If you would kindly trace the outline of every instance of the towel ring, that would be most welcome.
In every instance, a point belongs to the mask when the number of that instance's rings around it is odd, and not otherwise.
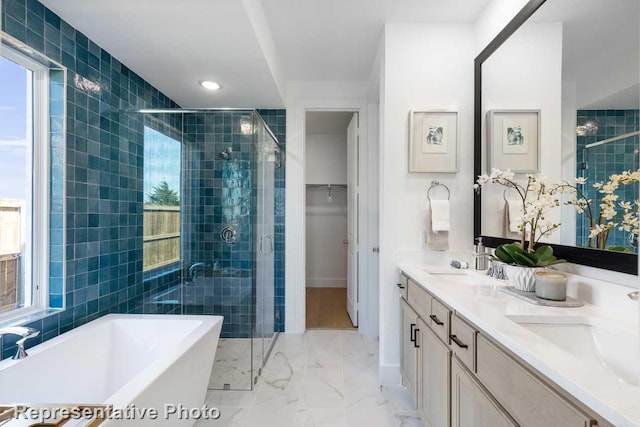
[[[440,186],[445,188],[446,189],[448,194],[447,199],[448,200],[450,200],[450,196],[451,196],[450,190],[446,185],[442,184],[438,181],[433,180],[435,181],[432,181],[430,186],[427,192],[427,197],[429,201],[430,202],[431,202],[430,193],[433,189]]]

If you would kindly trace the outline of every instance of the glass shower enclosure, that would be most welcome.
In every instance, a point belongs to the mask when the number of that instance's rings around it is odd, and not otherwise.
[[[144,128],[144,234],[143,238],[144,290],[143,313],[224,316],[222,331],[216,354],[209,389],[251,390],[257,381],[277,336],[277,312],[275,304],[275,182],[282,155],[277,139],[256,110],[168,109],[128,112],[133,129]]]

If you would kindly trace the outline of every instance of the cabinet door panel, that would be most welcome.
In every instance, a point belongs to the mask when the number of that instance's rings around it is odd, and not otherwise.
[[[452,427],[518,427],[518,425],[501,407],[461,364],[457,357],[453,357],[452,368]]]
[[[528,427],[546,427],[551,426],[576,427],[583,427],[592,425],[596,420],[571,404],[547,385],[483,336],[479,335],[477,339],[477,377],[492,394],[510,413],[517,420]]]
[[[418,370],[417,361],[418,349],[414,343],[417,327],[418,317],[414,310],[410,307],[404,299],[400,299],[401,323],[400,339],[401,361],[401,371],[403,379],[403,383],[412,395],[417,405],[417,378]]]
[[[435,334],[423,320],[419,319],[418,324],[419,328],[420,364],[420,370],[421,381],[419,381],[420,393],[420,399],[418,407],[422,419],[427,427],[448,427],[450,423],[450,383],[451,361],[451,352],[447,346],[439,340]]]

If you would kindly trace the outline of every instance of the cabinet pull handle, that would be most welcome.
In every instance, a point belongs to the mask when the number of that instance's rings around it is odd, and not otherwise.
[[[399,283],[397,284],[398,288],[403,289],[406,287],[400,283]]]
[[[415,332],[414,338],[415,338],[413,342],[414,342],[414,346],[415,348],[419,348],[420,347],[417,342],[417,334],[420,330],[421,329],[417,328],[416,327]]]
[[[416,325],[417,324],[412,323],[410,326],[410,340],[415,343],[416,339],[416,333],[417,329],[414,329]]]
[[[440,321],[437,317],[436,315],[431,315],[429,316],[436,324],[437,325],[441,326],[444,325],[444,322]]]
[[[458,337],[457,339],[457,335],[450,335],[450,339],[459,347],[464,349],[468,348],[468,345],[464,344]]]

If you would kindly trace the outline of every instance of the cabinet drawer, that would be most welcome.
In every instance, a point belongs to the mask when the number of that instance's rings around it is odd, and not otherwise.
[[[593,425],[595,421],[572,404],[500,349],[483,336],[477,335],[477,375],[483,384],[519,424],[528,427],[547,427],[551,426],[574,427],[585,427]]]
[[[476,344],[476,330],[474,329],[454,313],[451,318],[451,331],[450,333],[451,347],[453,351],[460,360],[470,371],[475,372]]]
[[[449,337],[451,313],[451,310],[435,298],[432,298],[431,307],[431,314],[429,315],[431,327],[438,337],[448,344],[449,344]]]
[[[409,279],[408,282],[408,302],[418,314],[422,318],[427,322],[430,320],[431,308],[431,301],[433,298],[430,294],[419,285]]]
[[[403,274],[400,274],[399,280],[397,284],[397,286],[399,289],[401,297],[405,299],[406,301],[408,294],[408,284],[409,280],[407,276]]]

